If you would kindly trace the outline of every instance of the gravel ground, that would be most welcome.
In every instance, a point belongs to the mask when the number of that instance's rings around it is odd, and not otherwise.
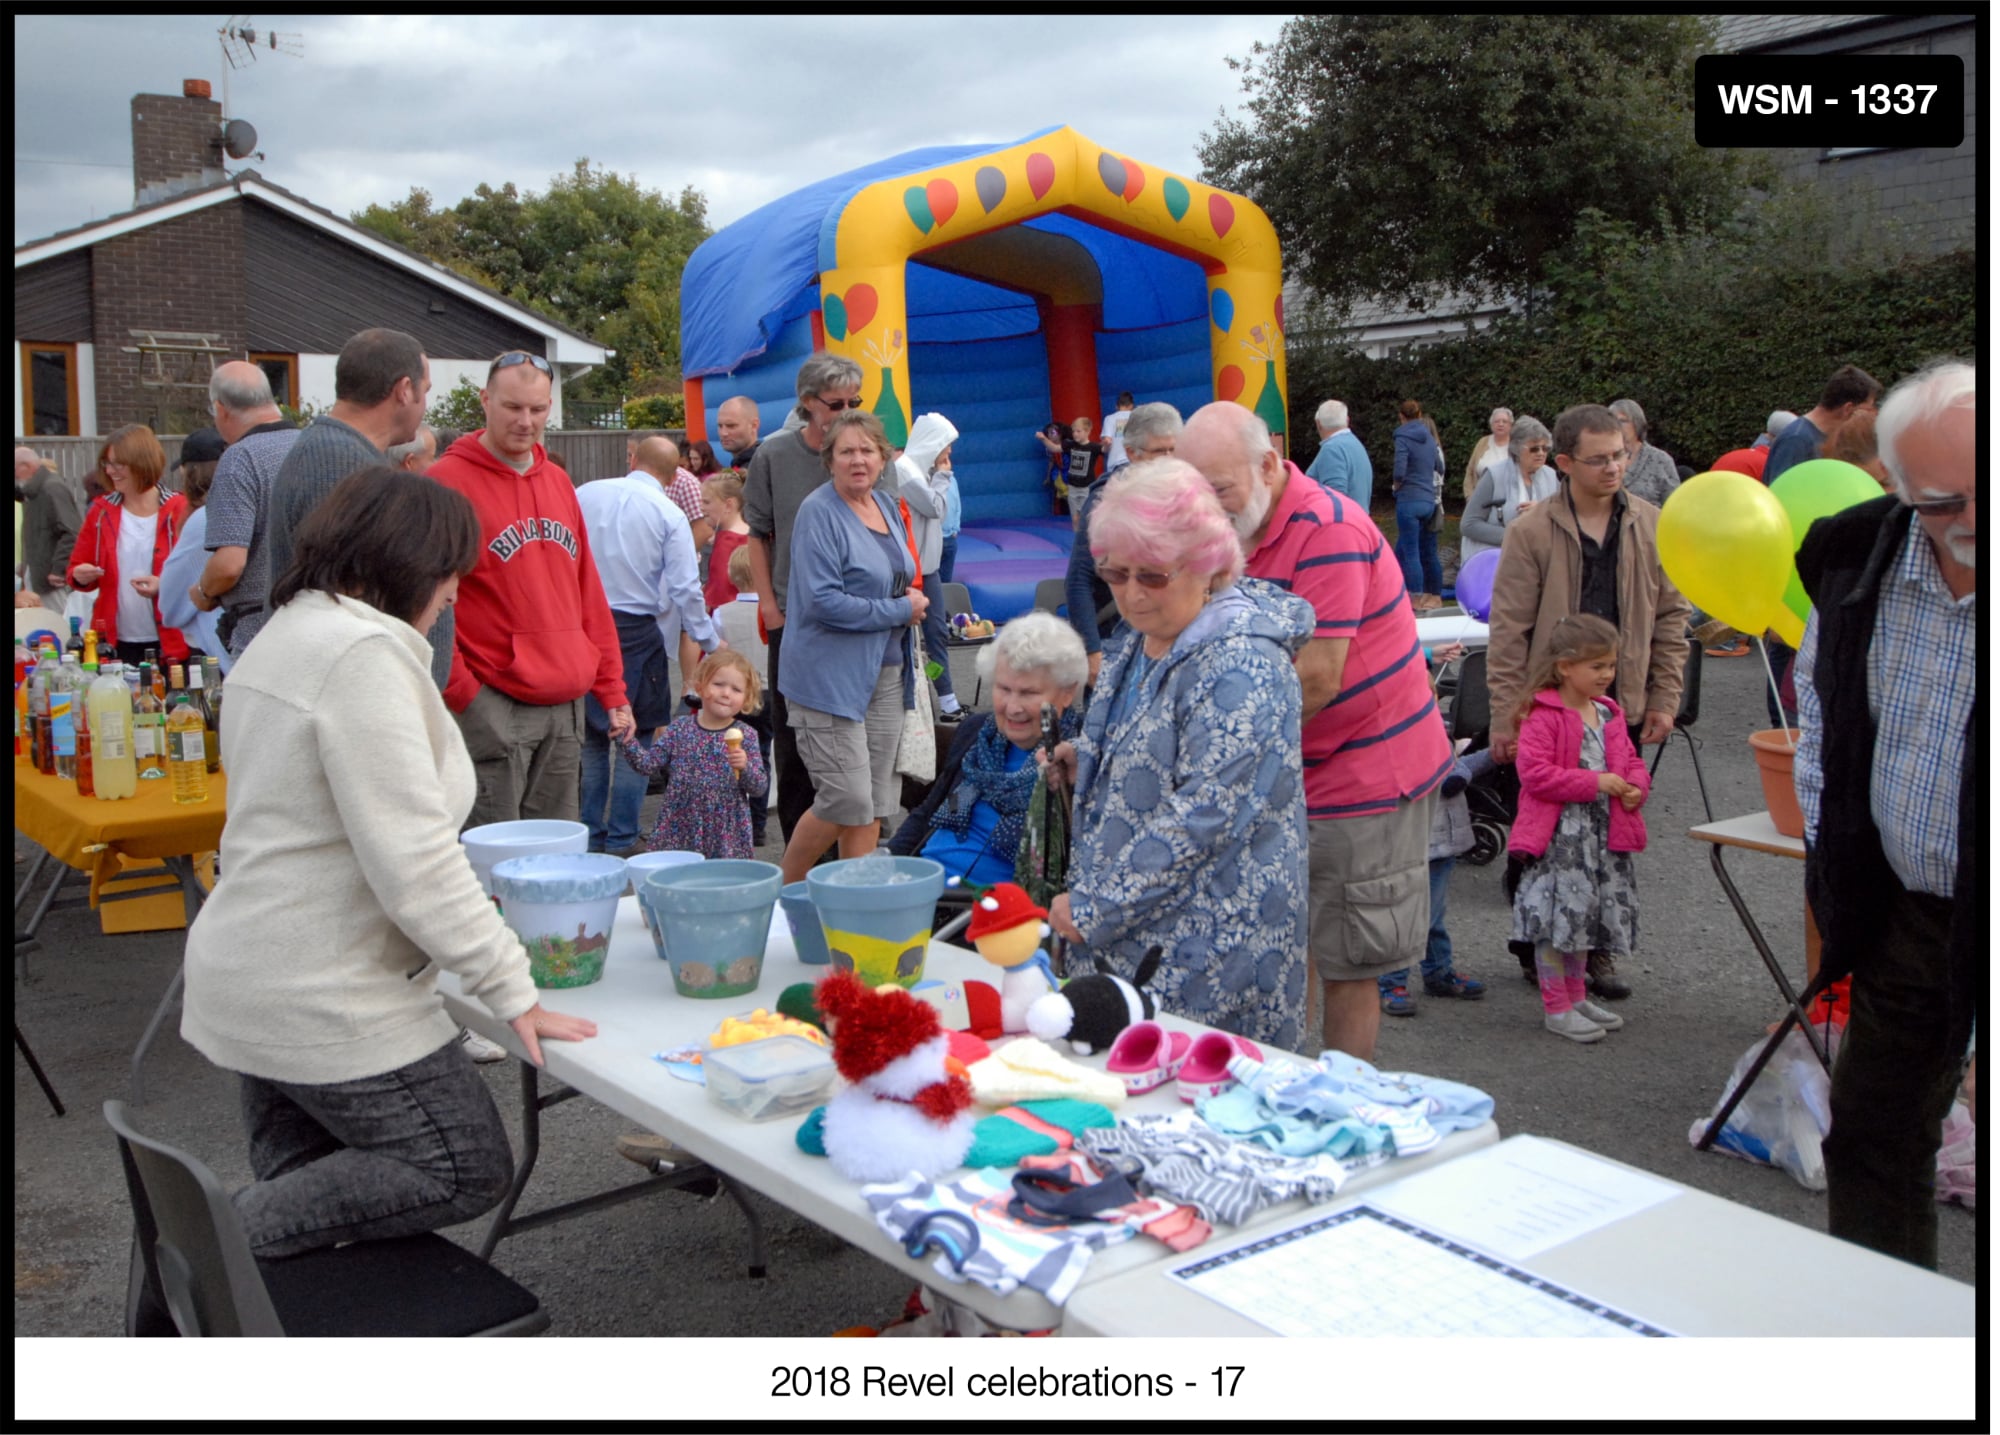
[[[1682,835],[1704,817],[1687,747],[1677,743],[1663,764],[1647,815],[1653,845],[1640,860],[1642,952],[1626,967],[1636,992],[1618,1007],[1628,1025],[1593,1047],[1577,1047],[1542,1032],[1538,998],[1504,948],[1508,913],[1499,889],[1501,865],[1457,869],[1449,908],[1459,970],[1490,985],[1478,1003],[1418,999],[1416,1018],[1383,1020],[1378,1063],[1470,1081],[1495,1094],[1500,1129],[1555,1137],[1812,1228],[1824,1229],[1825,1199],[1774,1170],[1691,1149],[1686,1131],[1716,1103],[1734,1063],[1781,1010],[1775,991],[1708,868],[1707,847]],[[129,1055],[180,957],[181,933],[102,936],[94,912],[54,912],[40,931],[44,949],[15,989],[17,1019],[70,1110],[53,1119],[24,1063],[16,1057],[16,1335],[115,1335],[120,1329],[131,1223],[114,1147],[98,1113],[103,1100],[128,1097]],[[558,1335],[815,1335],[895,1316],[910,1279],[770,1202],[758,1198],[771,1246],[768,1279],[746,1278],[741,1224],[732,1205],[671,1192],[519,1236],[500,1246],[497,1263],[540,1294]],[[232,1082],[168,1031],[149,1058],[141,1128],[200,1155],[230,1184],[249,1179]],[[1707,664],[1701,724],[1704,770],[1718,817],[1764,807],[1744,733],[1764,726],[1760,668],[1750,660]],[[637,1176],[611,1149],[626,1122],[586,1099],[545,1114],[543,1155],[524,1207],[572,1198]],[[1782,961],[1802,981],[1800,867],[1786,859],[1737,853],[1730,868]],[[1942,1271],[1965,1282],[1976,1279],[1975,1218],[1948,1205],[1939,1209]],[[484,1069],[513,1129],[518,1085],[509,1066]],[[973,688],[970,659],[953,654],[962,694]],[[449,1234],[476,1245],[477,1222]]]

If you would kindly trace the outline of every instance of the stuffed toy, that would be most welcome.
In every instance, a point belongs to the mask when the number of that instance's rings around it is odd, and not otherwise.
[[[915,1174],[928,1178],[960,1166],[972,1142],[974,1122],[970,1087],[965,1079],[947,1073],[949,1040],[933,1007],[893,984],[871,990],[851,973],[836,970],[819,983],[816,1002],[827,1022],[836,1067],[850,1084],[827,1104],[823,1137],[827,1155],[842,1174],[857,1182],[898,1181]]]
[[[1045,1042],[1068,1041],[1073,1052],[1086,1057],[1109,1049],[1120,1033],[1137,1022],[1149,1020],[1157,1013],[1154,1000],[1146,985],[1159,967],[1162,949],[1154,946],[1141,961],[1133,982],[1101,971],[1074,978],[1058,990],[1035,999],[1026,1012],[1026,1030]]]
[[[967,934],[981,957],[1003,970],[1000,987],[1002,1031],[1008,1034],[1027,1031],[1027,1010],[1036,999],[1056,989],[1056,981],[1047,955],[1038,945],[1049,932],[1044,909],[1034,904],[1023,889],[1012,883],[996,883],[977,898]]]

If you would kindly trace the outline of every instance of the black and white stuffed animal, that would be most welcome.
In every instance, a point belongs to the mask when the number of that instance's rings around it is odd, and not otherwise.
[[[1148,952],[1135,972],[1135,982],[1099,971],[1078,977],[1032,1002],[1025,1017],[1028,1033],[1046,1042],[1067,1040],[1075,1053],[1086,1056],[1108,1050],[1121,1032],[1137,1022],[1151,1019],[1156,1013],[1155,999],[1145,987],[1158,968],[1162,953],[1158,946]]]

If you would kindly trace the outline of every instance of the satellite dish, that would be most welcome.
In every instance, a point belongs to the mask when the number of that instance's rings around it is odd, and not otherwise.
[[[248,121],[233,118],[225,125],[223,133],[223,144],[228,156],[237,159],[243,159],[255,153],[258,139],[255,129]]]

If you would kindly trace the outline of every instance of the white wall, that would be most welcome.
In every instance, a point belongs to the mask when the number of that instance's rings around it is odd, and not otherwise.
[[[79,434],[94,435],[101,431],[98,425],[95,385],[94,344],[81,342],[76,345],[76,367]],[[17,382],[16,391],[18,396],[20,388]],[[17,345],[17,364],[19,350]]]
[[[337,356],[330,354],[300,353],[297,358],[299,397],[301,404],[309,404],[320,410],[330,407],[335,400],[335,365]]]

